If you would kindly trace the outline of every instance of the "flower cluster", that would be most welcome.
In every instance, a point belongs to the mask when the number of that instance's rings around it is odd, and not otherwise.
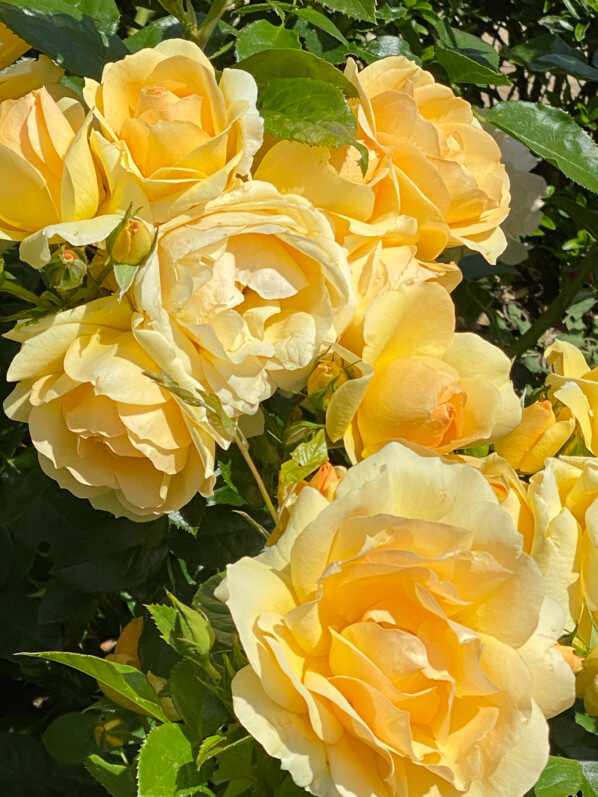
[[[349,59],[343,76],[355,89],[348,103],[357,130],[354,143],[331,148],[265,136],[255,77],[239,68],[217,71],[196,44],[174,38],[106,65],[99,81],[87,78],[80,97],[61,84],[62,70],[45,57],[10,64],[24,52],[17,37],[2,29],[7,69],[0,75],[0,239],[18,245],[21,260],[44,273],[57,306],[17,324],[7,336],[21,344],[7,375],[16,385],[4,404],[9,417],[27,424],[44,473],[97,508],[140,521],[177,511],[198,494],[211,497],[218,474],[218,447],[227,448],[278,389],[319,402],[322,440],[342,444],[348,457],[280,483],[277,541],[258,557],[231,564],[218,594],[228,605],[249,663],[232,680],[236,717],[302,788],[321,797],[432,795],[480,797],[524,795],[536,782],[548,758],[547,719],[572,705],[576,668],[578,693],[598,705],[598,678],[587,631],[598,618],[598,472],[591,456],[555,458],[566,444],[572,453],[598,454],[598,378],[575,347],[558,340],[545,354],[552,370],[540,399],[523,410],[511,382],[509,357],[476,334],[459,331],[451,292],[462,275],[443,253],[464,246],[494,263],[508,244],[501,225],[510,213],[509,179],[498,145],[463,100],[406,57],[386,57],[361,70]],[[120,639],[111,660],[138,668],[139,622]],[[575,645],[558,645],[566,632]]]

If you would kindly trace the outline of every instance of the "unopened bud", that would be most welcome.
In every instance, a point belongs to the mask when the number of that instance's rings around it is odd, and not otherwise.
[[[322,404],[325,409],[331,398],[333,393],[339,386],[348,381],[348,376],[345,369],[342,364],[335,359],[327,359],[319,362],[314,369],[307,380],[307,389],[308,397],[323,391]]]
[[[88,265],[84,257],[78,252],[61,246],[53,255],[46,268],[50,283],[60,291],[66,291],[71,290],[80,286],[84,278],[87,271]]]
[[[329,501],[333,501],[338,485],[345,475],[348,470],[342,466],[335,466],[328,462],[322,465],[308,483],[309,486],[317,490]]]
[[[121,719],[117,718],[98,724],[94,730],[94,734],[97,745],[102,748],[108,749],[123,746],[128,733],[126,727]]]
[[[150,251],[152,244],[152,235],[146,224],[139,219],[134,218],[127,220],[115,239],[110,250],[110,254],[113,260],[117,263],[134,266],[138,265],[146,258]]]

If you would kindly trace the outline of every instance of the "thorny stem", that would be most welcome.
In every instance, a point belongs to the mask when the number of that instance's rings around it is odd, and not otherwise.
[[[515,341],[509,350],[510,356],[515,357],[520,356],[536,344],[545,332],[559,322],[567,308],[583,285],[591,271],[598,266],[598,243],[595,243],[583,260],[576,276],[562,290],[546,310],[519,339]]]
[[[275,533],[278,537],[282,532],[282,525],[280,519],[261,476],[249,452],[249,445],[247,439],[238,427],[235,437],[235,441],[259,489],[267,508],[275,523]]]

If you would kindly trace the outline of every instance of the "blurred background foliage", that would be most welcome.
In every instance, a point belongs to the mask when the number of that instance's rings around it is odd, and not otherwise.
[[[0,790],[11,797],[101,795],[107,793],[88,772],[104,766],[102,780],[111,794],[124,797],[138,793],[129,768],[153,723],[98,696],[96,682],[81,673],[37,659],[17,657],[16,652],[54,649],[105,656],[131,617],[149,617],[145,604],[166,602],[166,589],[190,605],[207,580],[240,556],[256,554],[263,542],[254,522],[267,524],[261,496],[236,448],[221,454],[218,490],[209,502],[196,498],[180,513],[143,525],[116,519],[67,494],[41,473],[24,425],[10,422],[0,414],[0,743]],[[305,49],[340,67],[349,55],[364,63],[399,53],[414,58],[479,109],[508,98],[547,103],[568,112],[594,139],[598,128],[598,3],[594,0],[493,0],[448,2],[351,0],[234,2],[227,7],[196,0],[194,9],[179,0],[76,0],[66,14],[57,0],[0,3],[2,19],[28,8],[28,25],[42,41],[53,14],[60,12],[62,36],[53,40],[54,54],[68,64],[74,53],[89,59],[70,79],[74,87],[104,60],[183,34],[207,19],[213,29],[205,48],[219,70],[266,48]],[[597,270],[598,200],[595,194],[573,183],[547,161],[540,161],[534,170],[549,184],[541,222],[528,240],[528,256],[522,263],[489,265],[478,254],[463,258],[464,281],[454,293],[460,328],[478,332],[516,356],[513,373],[519,391],[529,391],[544,381],[543,347],[558,335],[581,347],[592,364],[598,362]],[[220,777],[208,771],[202,785],[192,784],[175,794],[293,794],[299,792],[269,758],[244,741],[236,758],[220,758]],[[251,442],[252,454],[273,496],[280,466],[309,429],[298,397],[278,394],[265,405],[266,434]],[[572,767],[565,791],[554,791],[550,779],[536,788],[537,797],[563,797],[567,789],[593,795],[598,756],[595,722],[574,708],[553,724],[555,754],[583,758],[585,769]],[[142,667],[165,679],[182,659],[162,642],[152,621],[145,622],[139,650]],[[36,295],[44,292],[43,276],[20,264],[14,248],[4,251],[7,270]],[[26,305],[11,295],[0,293],[1,331],[6,331]],[[10,390],[3,378],[16,345],[0,341],[1,399]],[[213,785],[226,780],[226,766],[236,775],[236,791]],[[471,60],[482,76],[475,83],[463,82],[463,63],[471,77]],[[81,15],[93,17],[98,28],[80,28]]]

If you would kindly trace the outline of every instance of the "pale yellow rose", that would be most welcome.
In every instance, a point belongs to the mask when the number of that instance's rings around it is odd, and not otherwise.
[[[559,401],[570,410],[580,429],[586,446],[594,455],[598,455],[598,367],[590,369],[580,349],[565,341],[559,340],[546,350],[545,356],[553,371],[545,380],[551,389],[551,397]]]
[[[570,457],[562,459],[548,459],[544,470],[534,475],[530,480],[529,496],[534,518],[534,536],[531,554],[538,563],[545,581],[547,594],[560,603],[565,610],[567,631],[573,631],[583,620],[587,611],[598,621],[598,461],[593,458]]]
[[[228,567],[226,581],[217,594],[227,602],[249,662],[232,680],[233,708],[240,722],[305,790],[321,797],[378,797],[430,795],[481,797],[520,797],[535,784],[549,754],[547,720],[574,702],[574,675],[554,644],[562,630],[562,610],[546,597],[537,564],[522,550],[522,539],[483,476],[469,465],[444,463],[439,457],[422,457],[400,444],[392,444],[350,470],[338,487],[332,504],[310,487],[302,490],[280,542],[255,559],[245,558]]]
[[[137,306],[147,314],[154,328],[163,330],[170,324],[194,349],[188,360],[189,373],[203,389],[216,394],[231,415],[256,413],[260,402],[271,396],[278,386],[299,387],[322,348],[335,341],[353,313],[353,296],[350,275],[344,251],[335,241],[326,218],[301,197],[283,196],[270,184],[253,181],[207,204],[195,219],[163,226],[156,253],[140,271],[135,291]]]
[[[45,87],[56,101],[65,96],[74,96],[66,87],[62,86],[60,82],[64,74],[64,70],[55,64],[46,55],[41,55],[36,59],[24,59],[4,70],[0,74],[0,101],[11,99],[17,99],[34,90]]]
[[[30,49],[30,45],[14,33],[4,24],[0,22],[0,70],[3,70],[14,62],[22,55]]]
[[[261,144],[264,125],[256,109],[257,87],[252,76],[239,69],[225,69],[219,81],[211,63],[198,46],[188,41],[175,39],[162,42],[150,49],[144,49],[104,68],[101,83],[86,78],[84,96],[100,123],[103,135],[94,132],[92,139],[94,150],[108,172],[115,157],[133,175],[150,201],[155,221],[161,223],[178,215],[193,206],[215,198],[232,185],[236,176],[248,174],[255,153]]]
[[[126,299],[120,302],[113,295],[16,328],[7,337],[23,344],[8,370],[7,380],[20,382],[5,402],[5,412],[13,419],[28,423],[32,441],[37,450],[42,469],[62,486],[81,498],[89,498],[94,507],[137,519],[149,519],[184,506],[198,492],[209,496],[214,482],[214,439],[205,421],[205,411],[187,405],[148,378],[144,372],[159,373],[167,361],[170,372],[177,376],[177,354],[153,341],[154,331],[143,329],[143,319],[134,313]],[[149,352],[163,356],[158,362]]]
[[[256,178],[273,183],[284,193],[301,194],[326,213],[334,228],[337,241],[346,249],[357,295],[356,317],[343,336],[343,345],[356,350],[362,343],[360,332],[364,312],[369,304],[378,294],[415,281],[434,280],[451,290],[460,282],[461,274],[455,263],[430,263],[449,243],[448,225],[440,218],[424,219],[410,215],[404,210],[393,159],[393,146],[383,146],[378,139],[376,116],[358,75],[354,61],[348,60],[346,74],[356,86],[359,97],[349,101],[358,123],[356,140],[368,153],[368,166],[364,175],[359,165],[362,153],[353,145],[337,148],[312,147],[295,142],[277,141],[265,148],[254,174]]]
[[[420,229],[418,244],[419,255],[431,260],[447,245],[462,245],[479,252],[492,264],[506,247],[506,239],[499,225],[508,217],[510,200],[509,181],[498,145],[473,116],[471,105],[463,98],[456,97],[449,87],[435,82],[433,76],[405,57],[397,56],[378,60],[356,75],[363,93],[367,95],[371,116],[375,123],[377,140],[391,151],[401,202],[401,213],[416,218]],[[446,227],[448,240],[442,247],[437,231]]]
[[[521,417],[521,408],[509,377],[510,361],[499,349],[473,333],[455,333],[455,309],[449,294],[440,286],[429,282],[406,286],[378,297],[365,314],[363,362],[374,368],[371,380],[361,379],[361,395],[350,382],[340,386],[333,395],[327,411],[327,428],[332,440],[344,435],[345,445],[354,461],[367,457],[392,440],[402,440],[424,446],[438,453],[447,453],[467,446],[500,438],[517,426]]]
[[[534,473],[542,468],[546,458],[555,456],[571,436],[575,427],[575,421],[571,418],[557,420],[550,401],[546,400],[536,402],[523,409],[520,425],[510,433],[495,444],[495,448],[498,454],[505,459],[515,468],[523,473]]]
[[[70,97],[61,97],[56,101],[47,88],[42,87],[16,99],[6,99],[0,103],[0,170],[2,177],[0,184],[0,238],[19,241],[49,225],[91,218],[96,214],[103,192],[88,141],[90,117],[86,119],[82,105]]]

